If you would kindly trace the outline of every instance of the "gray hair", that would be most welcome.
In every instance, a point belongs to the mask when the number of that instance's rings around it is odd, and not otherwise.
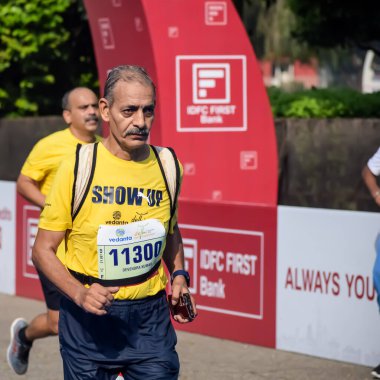
[[[104,92],[104,97],[108,102],[111,107],[114,101],[113,91],[115,86],[117,82],[121,80],[127,82],[137,82],[144,85],[148,85],[152,88],[153,92],[154,104],[156,100],[156,88],[152,80],[147,73],[144,68],[136,65],[121,65],[111,69],[108,74],[105,85]]]
[[[72,89],[68,91],[63,95],[61,105],[62,105],[62,109],[63,111],[65,110],[69,110],[69,97],[72,91],[73,91]]]

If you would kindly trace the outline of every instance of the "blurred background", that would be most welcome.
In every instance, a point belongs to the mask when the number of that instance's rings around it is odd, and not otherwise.
[[[261,67],[265,85],[270,88],[269,94],[274,103],[275,116],[308,116],[307,111],[303,114],[293,108],[285,113],[277,103],[278,90],[289,92],[313,89],[341,89],[341,96],[355,97],[354,92],[369,93],[380,90],[380,25],[375,15],[375,2],[368,0],[347,3],[341,0],[234,0],[234,4],[244,24]],[[55,115],[60,113],[60,100],[63,92],[77,85],[89,86],[96,89],[98,85],[96,67],[91,36],[83,2],[79,0],[1,0],[0,8],[0,117]],[[355,114],[336,105],[337,111],[326,101],[324,114],[310,116],[369,116],[369,109],[365,115],[363,110]],[[380,111],[377,106],[377,113],[371,116],[378,116]]]
[[[259,63],[275,120],[278,148],[280,174],[279,181],[279,204],[354,210],[378,211],[361,181],[360,170],[377,148],[380,124],[380,24],[377,19],[375,2],[368,0],[353,2],[338,0],[234,0],[234,5],[242,20]],[[0,6],[0,137],[9,144],[0,151],[0,160],[8,164],[0,166],[0,179],[15,180],[28,151],[38,139],[54,130],[64,128],[61,118],[47,118],[61,113],[61,97],[64,92],[75,86],[87,86],[100,92],[90,29],[82,0],[2,0]],[[22,136],[32,136],[23,144],[8,131],[18,131],[20,116],[29,127],[29,131],[23,128]],[[44,117],[43,122],[35,117]]]
[[[0,0],[0,207],[0,290],[12,295],[29,297],[38,281],[29,253],[34,241],[39,209],[30,211],[16,193],[15,182],[25,159],[36,141],[54,131],[65,128],[61,113],[61,98],[66,91],[77,86],[88,86],[101,95],[91,33],[83,1],[92,6],[99,5],[99,13],[89,19],[96,22],[110,14],[118,19],[120,46],[138,53],[144,51],[126,30],[138,29],[131,8],[143,5],[144,10],[154,11],[156,29],[150,24],[143,42],[153,36],[162,43],[157,28],[167,28],[179,12],[188,30],[194,30],[200,22],[206,24],[203,12],[205,4],[224,6],[236,26],[235,8],[244,26],[238,25],[240,34],[229,34],[232,44],[226,44],[217,26],[203,29],[206,41],[212,35],[213,49],[229,55],[240,42],[244,42],[244,57],[250,60],[249,80],[264,83],[273,115],[273,123],[261,85],[254,87],[247,108],[255,117],[248,130],[229,135],[224,133],[201,136],[193,133],[181,134],[181,149],[174,143],[182,163],[187,148],[190,166],[186,181],[203,190],[207,181],[214,185],[232,184],[238,202],[226,202],[219,187],[212,187],[204,203],[182,195],[181,208],[187,267],[194,272],[198,305],[204,316],[197,328],[202,333],[298,352],[366,365],[377,365],[379,361],[379,312],[372,280],[372,268],[375,255],[374,244],[380,223],[379,209],[362,181],[362,168],[379,147],[380,125],[380,24],[378,20],[378,7],[373,0],[350,2],[342,0],[85,0]],[[224,252],[232,257],[259,257],[256,271],[249,276],[239,270],[222,272],[210,265],[198,265],[198,257],[224,257]],[[159,93],[170,92],[171,110],[157,113],[158,121],[178,110],[174,101],[180,98],[172,82]],[[252,195],[259,187],[265,195],[272,191],[271,202],[239,202],[241,195]],[[201,51],[176,39],[175,46],[187,53],[210,55],[210,46]],[[155,51],[161,65],[176,61],[162,48]],[[166,144],[179,121],[173,117],[167,125]],[[254,166],[242,168],[241,153],[249,153]],[[208,294],[209,289],[227,289],[225,298]],[[197,36],[187,32],[185,41],[198,42]],[[175,9],[173,13],[155,12],[161,7]],[[127,57],[115,50],[113,57],[121,60]],[[250,43],[257,59],[259,71],[250,50]],[[239,91],[246,83],[234,81]],[[102,40],[96,48],[107,49]],[[201,11],[192,13],[195,2]],[[230,180],[236,172],[240,175],[236,181]],[[171,79],[176,71],[168,68]],[[239,178],[251,179],[245,185]],[[248,290],[250,297],[239,297]],[[103,64],[102,74],[110,67]],[[125,6],[126,12],[121,14],[120,6]],[[221,173],[219,183],[214,179]],[[235,156],[230,152],[236,146]]]

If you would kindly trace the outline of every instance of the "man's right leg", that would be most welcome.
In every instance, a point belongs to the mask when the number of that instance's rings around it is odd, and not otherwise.
[[[25,335],[26,341],[32,342],[36,339],[38,339],[58,334],[58,329],[59,311],[57,310],[48,309],[46,313],[41,314],[35,317],[25,329]]]
[[[61,348],[61,355],[63,360],[64,380],[125,380],[122,372],[124,372],[123,368],[118,368],[110,369],[102,368],[96,363],[91,361],[91,358],[83,359],[79,359],[75,357],[70,356],[68,352],[63,348]],[[146,378],[144,375],[142,378]]]
[[[62,295],[55,286],[42,272],[38,271],[39,276],[47,308],[47,312],[36,316],[25,329],[25,336],[22,337],[27,341],[32,342],[36,339],[38,339],[58,334],[59,309]]]
[[[7,361],[11,368],[18,374],[22,374],[26,373],[28,367],[29,353],[34,340],[50,336],[58,335],[59,306],[62,296],[56,287],[41,273],[39,273],[41,283],[47,306],[47,312],[37,316],[28,324],[23,318],[18,318],[12,323],[11,330],[11,339],[7,353]]]

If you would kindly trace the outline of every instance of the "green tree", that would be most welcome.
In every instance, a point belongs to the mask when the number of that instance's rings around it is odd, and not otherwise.
[[[325,78],[331,86],[348,86],[356,89],[360,89],[360,77],[364,56],[363,50],[372,49],[379,52],[380,44],[379,32],[380,25],[377,21],[374,2],[370,0],[364,0],[363,8],[361,3],[345,2],[338,0],[240,0],[240,5],[244,1],[243,12],[240,13],[259,59],[268,59],[280,67],[296,60],[318,63],[318,67],[323,70]]]
[[[240,14],[244,23],[249,36],[255,49],[255,52],[259,59],[268,59],[279,63],[300,59],[307,61],[313,54],[308,48],[306,44],[296,40],[292,35],[292,28],[295,23],[295,16],[287,5],[286,0],[268,1],[270,0],[246,0],[243,5],[243,10]],[[240,10],[242,7],[241,0],[240,5]]]
[[[293,34],[298,40],[305,41],[310,45],[316,47],[328,48],[343,47],[358,47],[366,50],[371,49],[377,51],[380,55],[380,24],[377,16],[378,6],[377,2],[372,0],[351,1],[339,0],[287,0],[289,6],[296,17],[293,30]]]
[[[56,114],[60,112],[60,100],[64,92],[74,86],[85,85],[92,87],[97,87],[95,63],[88,24],[82,2],[78,0],[2,0],[0,7],[0,66],[0,117]]]

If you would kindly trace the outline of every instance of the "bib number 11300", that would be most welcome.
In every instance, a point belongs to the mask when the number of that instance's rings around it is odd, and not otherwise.
[[[132,264],[139,264],[144,262],[148,262],[155,258],[159,257],[161,251],[162,245],[162,241],[157,241],[153,243],[147,243],[143,245],[136,245],[133,247],[120,247],[111,249],[108,253],[113,259],[113,266],[119,266],[119,259],[120,261],[120,265],[124,266],[128,266]]]
[[[156,264],[160,262],[162,252],[165,242],[166,231],[163,225],[159,220],[152,219],[136,222],[123,226],[117,226],[99,225],[97,240],[98,262],[98,268],[99,278],[106,279],[119,279],[136,277],[148,273]]]

